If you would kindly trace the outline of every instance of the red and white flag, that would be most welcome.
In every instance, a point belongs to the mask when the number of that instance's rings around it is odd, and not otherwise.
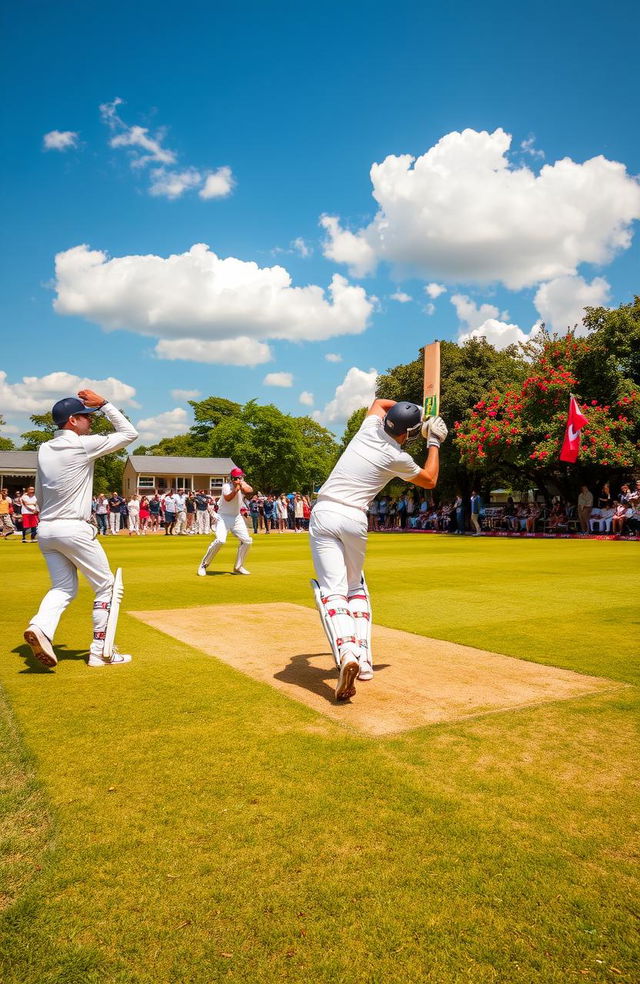
[[[568,415],[564,440],[560,454],[560,460],[575,463],[578,456],[580,445],[580,432],[587,422],[587,418],[583,415],[575,398],[572,396],[570,399]]]

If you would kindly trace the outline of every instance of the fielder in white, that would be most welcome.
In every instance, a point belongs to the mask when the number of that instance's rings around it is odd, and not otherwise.
[[[53,668],[58,664],[52,643],[60,617],[78,591],[78,570],[84,574],[95,592],[93,615],[94,636],[90,648],[88,666],[97,667],[130,662],[131,656],[118,653],[113,644],[122,587],[120,571],[113,575],[103,548],[95,539],[97,530],[90,524],[94,464],[96,459],[125,447],[138,437],[137,432],[130,423],[113,405],[91,390],[81,390],[76,398],[66,398],[53,405],[52,415],[58,428],[53,438],[42,445],[38,452],[36,495],[41,508],[38,541],[48,567],[52,585],[23,635],[35,657],[47,667]],[[115,428],[115,433],[107,435],[90,435],[92,416],[99,409]]]
[[[218,506],[217,521],[215,527],[215,538],[209,546],[196,573],[200,576],[205,576],[207,568],[217,553],[225,543],[229,531],[239,540],[239,544],[233,574],[246,575],[251,573],[243,566],[244,561],[252,543],[252,539],[249,535],[241,511],[244,504],[244,496],[253,493],[253,488],[244,481],[245,473],[239,468],[233,468],[230,473],[230,481],[223,484]]]
[[[373,676],[371,648],[371,607],[363,571],[368,531],[367,510],[371,501],[392,478],[399,477],[427,490],[436,487],[439,469],[439,447],[447,435],[447,428],[441,417],[423,419],[423,408],[411,403],[377,399],[372,404],[365,419],[319,492],[310,520],[310,543],[317,580],[311,581],[315,599],[339,672],[335,695],[337,700],[345,700],[355,695],[355,680],[370,680]],[[419,432],[427,441],[429,454],[422,469],[402,447],[408,439],[416,437]]]

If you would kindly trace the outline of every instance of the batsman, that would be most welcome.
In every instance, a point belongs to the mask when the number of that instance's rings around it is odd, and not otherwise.
[[[319,492],[310,520],[310,543],[317,580],[311,581],[315,599],[339,672],[335,696],[341,702],[356,694],[355,680],[372,680],[373,670],[371,651],[371,606],[363,570],[367,541],[367,511],[371,501],[392,478],[398,477],[428,490],[436,486],[439,470],[439,447],[449,431],[440,416],[425,417],[423,408],[413,403],[375,399],[360,427]],[[425,465],[421,468],[403,448],[404,443],[420,434],[427,440],[428,452]]]

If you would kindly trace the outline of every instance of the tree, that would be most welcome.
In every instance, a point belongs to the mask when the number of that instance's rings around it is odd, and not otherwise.
[[[51,413],[49,412],[44,414],[35,414],[30,416],[31,422],[36,425],[37,429],[25,432],[21,435],[23,440],[22,450],[37,451],[41,444],[51,439],[53,436],[57,427],[53,420]]]
[[[631,381],[636,387],[640,387],[640,297],[635,295],[633,303],[622,305],[616,309],[586,307],[583,322],[586,328],[594,334],[590,336],[593,343],[593,360],[598,362],[599,367],[613,363],[615,367],[614,375],[623,377]]]
[[[238,414],[241,408],[240,404],[221,397],[210,396],[201,401],[189,401],[194,413],[195,423],[190,429],[190,433],[196,443],[205,442],[211,435],[212,430],[224,419]]]
[[[344,451],[361,426],[368,411],[368,408],[364,407],[353,412],[347,422],[345,431],[340,444],[340,454]]]
[[[490,387],[501,393],[525,377],[526,364],[516,345],[499,352],[484,339],[472,339],[461,345],[446,341],[441,342],[441,402],[444,417],[452,431],[456,421],[462,420],[467,411],[484,396]],[[411,363],[393,368],[377,378],[376,395],[381,398],[410,401],[421,405],[423,400],[424,364],[421,352],[419,357]],[[476,480],[472,472],[476,464],[469,459],[463,461],[453,441],[448,440],[442,447],[438,489],[441,496],[449,496],[459,491],[466,495]],[[426,459],[426,448],[423,440],[419,439],[407,444],[406,449],[422,466]]]
[[[543,331],[524,348],[530,362],[526,379],[504,390],[492,389],[467,412],[463,421],[457,424],[455,442],[464,465],[517,488],[540,487],[551,493],[562,492],[567,498],[573,497],[581,484],[599,484],[605,480],[620,481],[634,467],[640,465],[640,395],[633,380],[621,372],[631,364],[609,348],[613,319],[586,337],[578,338],[572,333],[558,339]],[[583,431],[580,458],[575,468],[558,460],[565,429],[570,394],[575,395],[588,421]]]
[[[0,435],[0,451],[8,451],[15,450],[15,445],[11,439]],[[0,414],[0,427],[6,426],[6,422],[4,418]]]

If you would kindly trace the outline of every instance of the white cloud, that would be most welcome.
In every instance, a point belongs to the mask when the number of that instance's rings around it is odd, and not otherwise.
[[[183,408],[177,407],[172,410],[164,412],[154,416],[139,420],[135,426],[139,435],[138,440],[144,443],[154,443],[163,438],[172,437],[186,432],[190,425],[187,411]]]
[[[522,141],[520,145],[521,149],[532,157],[543,160],[545,156],[544,151],[535,148],[535,136],[530,136],[530,137]]]
[[[213,364],[233,365],[251,367],[271,361],[273,356],[270,347],[264,343],[242,335],[235,338],[212,341],[186,338],[182,339],[167,339],[159,341],[154,350],[159,358],[169,360],[182,360]]]
[[[101,325],[106,331],[125,330],[160,339],[156,352],[161,358],[186,358],[207,362],[253,365],[269,360],[271,353],[264,340],[275,339],[314,341],[365,331],[374,305],[362,287],[350,285],[345,278],[335,273],[327,291],[318,286],[293,287],[288,271],[280,265],[265,268],[232,257],[221,258],[200,243],[187,252],[165,258],[149,255],[110,258],[103,252],[90,250],[85,244],[57,254],[54,309],[60,314],[79,316]]]
[[[581,164],[567,158],[542,166],[538,175],[526,166],[515,166],[508,157],[512,137],[499,128],[492,133],[467,130],[449,133],[421,157],[391,155],[370,169],[374,197],[380,207],[372,223],[354,233],[343,229],[337,217],[323,216],[321,223],[329,235],[323,251],[328,258],[348,264],[357,276],[371,272],[381,259],[428,277],[438,276],[451,281],[484,283],[500,281],[513,290],[576,272],[579,263],[605,263],[631,243],[631,223],[640,216],[640,182],[621,164],[599,155]]]
[[[342,356],[337,353],[327,353],[325,356],[326,361],[333,363],[338,363],[342,361]]]
[[[177,163],[178,154],[164,145],[166,131],[161,127],[152,135],[148,128],[137,125],[129,126],[121,117],[117,108],[123,104],[123,100],[118,97],[111,102],[100,105],[101,118],[112,133],[109,145],[115,149],[124,149],[128,150],[131,167],[135,170],[141,170],[150,165],[158,165],[150,170],[149,193],[156,197],[165,197],[172,200],[180,197],[187,191],[199,188],[199,195],[203,200],[228,196],[236,183],[230,167],[224,166],[214,171],[202,170],[189,166],[181,170],[172,170],[169,166]]]
[[[341,228],[339,220],[336,216],[323,215],[320,220],[320,224],[328,233],[328,238],[324,244],[323,252],[326,257],[336,262],[347,264],[353,276],[364,276],[369,273],[375,268],[377,262],[376,253],[365,237],[363,232],[355,234]]]
[[[434,282],[430,282],[424,289],[428,296],[433,300],[437,299],[441,295],[446,292],[447,288],[445,286],[438,284]]]
[[[192,390],[182,389],[172,389],[170,394],[174,400],[178,401],[197,400],[202,395],[200,391],[196,389]]]
[[[336,389],[334,397],[322,410],[314,412],[313,417],[322,424],[339,424],[345,422],[355,410],[370,406],[375,396],[375,391],[377,372],[374,368],[367,372],[352,366],[348,371],[343,381]]]
[[[162,146],[165,135],[163,129],[158,130],[155,136],[151,136],[148,129],[137,125],[129,126],[121,119],[117,108],[125,103],[117,96],[112,102],[100,105],[100,111],[102,120],[114,134],[109,142],[112,148],[130,148],[132,167],[139,168],[151,163],[155,163],[163,165],[174,164],[177,158],[176,153]]]
[[[484,338],[498,350],[503,349],[509,345],[528,341],[539,328],[539,322],[534,326],[529,336],[519,326],[498,319],[500,313],[497,307],[489,304],[478,305],[465,295],[457,294],[451,297],[451,303],[455,308],[461,324],[458,336],[459,345],[472,338]],[[507,316],[509,312],[502,312],[502,316]]]
[[[63,151],[77,147],[79,134],[73,131],[64,131],[54,130],[47,133],[43,136],[43,146],[45,150],[52,150]]]
[[[139,403],[134,399],[136,392],[135,388],[113,377],[97,380],[60,371],[50,373],[41,377],[24,376],[21,382],[8,383],[6,372],[0,370],[0,413],[24,414],[28,415],[48,412],[56,401],[62,398],[77,394],[81,389],[90,388],[120,407],[138,407]]]
[[[191,167],[181,172],[171,171],[164,168],[159,168],[152,171],[149,192],[152,196],[165,197],[171,200],[181,197],[184,192],[200,185],[202,179],[200,173]]]
[[[435,313],[436,309],[435,305],[431,302],[430,302],[425,305],[424,310],[427,315],[431,316]]]
[[[299,396],[299,400],[300,404],[307,406],[313,406],[314,402],[314,396],[311,392],[307,391],[302,391]]]
[[[528,335],[516,325],[502,322],[490,317],[481,325],[466,332],[462,331],[459,335],[458,340],[460,345],[472,338],[484,338],[497,349],[501,350],[512,344],[528,342],[540,328],[540,322],[536,323]]]
[[[403,304],[409,302],[413,300],[411,296],[401,291],[399,291],[391,295],[390,294],[391,299]]]
[[[293,386],[293,374],[286,372],[273,372],[266,375],[263,380],[263,385],[287,388]]]
[[[227,166],[222,166],[218,170],[207,174],[202,188],[198,195],[203,199],[219,198],[228,196],[231,192],[235,184],[235,180],[232,174],[231,168]]]
[[[278,247],[274,247],[271,251],[272,255],[291,254],[296,254],[304,258],[307,258],[313,254],[313,248],[307,244],[302,237],[298,237],[290,243],[288,248]]]
[[[576,334],[583,335],[587,333],[582,323],[585,306],[596,306],[606,305],[610,298],[610,284],[602,277],[596,277],[589,284],[580,276],[567,276],[558,278],[540,286],[534,298],[534,304],[542,319],[548,327],[562,334],[577,325]]]
[[[470,329],[474,329],[480,326],[488,320],[497,318],[499,314],[499,309],[493,305],[485,304],[479,306],[472,301],[468,296],[460,294],[456,294],[451,297],[451,304],[455,307],[459,320],[467,325]]]
[[[291,244],[293,250],[295,250],[301,257],[306,258],[313,254],[313,249],[308,245],[302,237],[297,237]]]

